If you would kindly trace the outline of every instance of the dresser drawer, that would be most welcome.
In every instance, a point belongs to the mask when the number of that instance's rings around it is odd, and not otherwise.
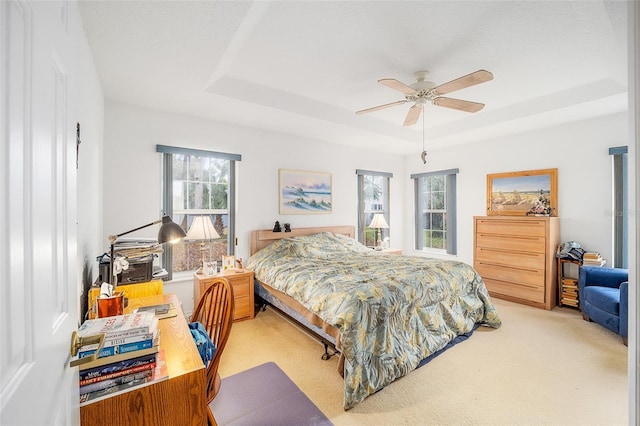
[[[545,253],[545,247],[546,245],[544,237],[514,236],[510,236],[482,233],[478,233],[476,239],[476,244],[478,248],[490,248],[514,251]]]
[[[515,298],[540,304],[545,304],[545,292],[544,287],[534,287],[516,284],[488,278],[487,279],[483,279],[488,290],[492,296],[505,296],[508,298]]]
[[[528,236],[545,237],[546,229],[546,225],[544,221],[540,220],[534,220],[528,219],[524,220],[476,220],[476,233],[488,233],[515,236]]]
[[[486,248],[482,247],[478,247],[476,250],[476,261],[509,266],[517,265],[519,267],[544,270],[545,266],[545,253],[512,251],[508,250]]]
[[[527,269],[518,267],[497,265],[495,264],[478,261],[475,264],[475,268],[482,278],[504,281],[503,282],[527,285],[533,287],[544,288],[545,282],[545,273],[544,269]]]

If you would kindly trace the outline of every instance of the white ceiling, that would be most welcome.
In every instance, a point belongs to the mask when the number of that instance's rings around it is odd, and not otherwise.
[[[439,85],[482,68],[493,72],[494,80],[452,93],[446,96],[485,103],[483,111],[473,114],[431,105],[425,107],[426,146],[429,150],[627,110],[627,68],[626,1],[453,1],[80,1],[81,15],[106,99],[289,134],[401,154],[419,153],[422,149],[422,118],[412,127],[401,126],[411,103],[359,116],[355,111],[403,99],[401,94],[376,82],[381,78],[394,78],[411,85],[414,71],[429,70],[430,80]]]

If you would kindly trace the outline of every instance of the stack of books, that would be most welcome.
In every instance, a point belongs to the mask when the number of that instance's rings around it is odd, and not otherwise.
[[[578,280],[574,278],[563,278],[561,284],[562,288],[561,295],[561,305],[568,305],[574,307],[579,307],[578,286]]]
[[[583,255],[583,265],[596,266],[603,266],[606,264],[606,260],[602,258],[599,252],[585,252]]]
[[[153,312],[140,311],[132,314],[108,317],[85,321],[79,328],[78,333],[81,337],[103,333],[105,334],[105,342],[96,359],[79,365],[80,406],[157,381],[168,378],[164,359],[164,355],[159,346],[158,319]],[[78,353],[78,359],[94,355],[98,344],[83,346]]]

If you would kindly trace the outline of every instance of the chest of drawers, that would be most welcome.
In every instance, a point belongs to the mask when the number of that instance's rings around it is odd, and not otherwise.
[[[559,220],[555,217],[522,217],[488,216],[486,217],[474,217],[474,267],[482,277],[491,295],[497,297],[546,309],[552,309],[556,304],[557,287],[555,254],[559,241]]]

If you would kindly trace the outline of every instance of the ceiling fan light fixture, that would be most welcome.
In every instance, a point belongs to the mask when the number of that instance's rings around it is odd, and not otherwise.
[[[434,105],[472,113],[478,112],[483,108],[484,104],[465,100],[441,97],[441,95],[492,80],[494,75],[488,71],[482,69],[437,86],[433,82],[427,81],[428,71],[418,71],[413,74],[417,81],[410,86],[392,78],[386,78],[378,80],[379,83],[404,94],[404,100],[357,111],[356,114],[360,114],[377,111],[408,102],[414,103],[408,112],[403,125],[410,126],[416,123],[423,110],[426,103],[430,102]]]

